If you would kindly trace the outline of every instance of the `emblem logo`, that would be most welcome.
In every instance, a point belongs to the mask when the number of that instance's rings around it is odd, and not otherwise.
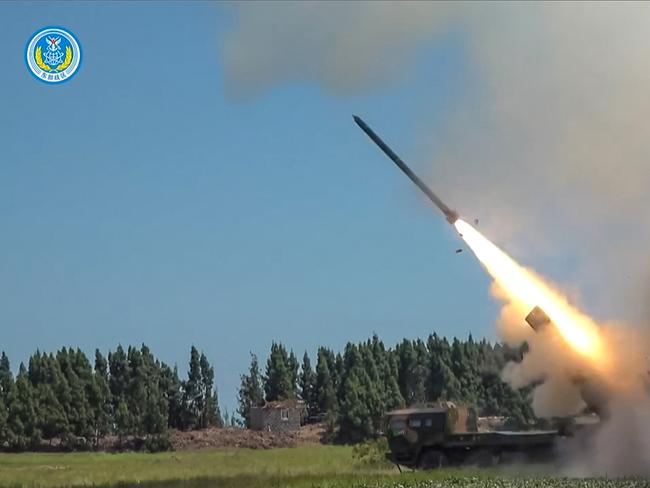
[[[68,80],[74,76],[78,70],[81,62],[81,48],[75,36],[69,31],[59,27],[48,27],[40,30],[30,37],[26,50],[26,62],[31,73],[41,81],[50,84],[61,83]]]

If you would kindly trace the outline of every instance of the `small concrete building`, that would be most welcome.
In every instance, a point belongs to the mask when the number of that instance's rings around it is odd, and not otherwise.
[[[264,406],[258,407],[253,407],[250,414],[251,430],[278,432],[295,432],[299,430],[305,414],[305,409],[304,402],[297,400],[285,400],[279,401],[267,402]]]

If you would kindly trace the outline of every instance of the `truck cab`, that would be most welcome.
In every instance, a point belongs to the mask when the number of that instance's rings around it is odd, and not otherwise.
[[[456,432],[477,432],[476,416],[473,410],[467,408],[447,407],[427,407],[425,408],[411,408],[392,411],[387,414],[387,435],[390,452],[387,457],[396,463],[411,467],[418,465],[422,467],[435,467],[448,464],[449,458],[443,447],[446,443],[449,434]],[[433,455],[428,453],[435,450]]]

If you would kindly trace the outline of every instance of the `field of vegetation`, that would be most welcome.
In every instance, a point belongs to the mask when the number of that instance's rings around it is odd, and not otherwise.
[[[367,487],[438,488],[446,487],[469,488],[497,487],[506,488],[550,487],[565,488],[631,488],[650,486],[646,480],[574,480],[546,478],[534,475],[534,468],[517,471],[512,468],[488,470],[479,470],[470,468],[400,474],[395,467],[383,463],[367,464],[354,455],[353,448],[337,446],[312,446],[297,448],[258,450],[241,449],[237,450],[171,452],[151,454],[139,453],[78,453],[58,454],[38,453],[0,454],[0,487],[50,487],[87,486],[113,487],[138,485],[150,488],[169,488],[179,486],[195,488],[222,487],[257,487],[336,488]]]

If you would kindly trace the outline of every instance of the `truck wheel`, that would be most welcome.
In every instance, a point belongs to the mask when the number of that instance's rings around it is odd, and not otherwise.
[[[443,467],[448,466],[449,462],[448,458],[443,452],[436,450],[427,450],[421,454],[420,459],[418,464],[420,468],[426,470],[435,469]]]

